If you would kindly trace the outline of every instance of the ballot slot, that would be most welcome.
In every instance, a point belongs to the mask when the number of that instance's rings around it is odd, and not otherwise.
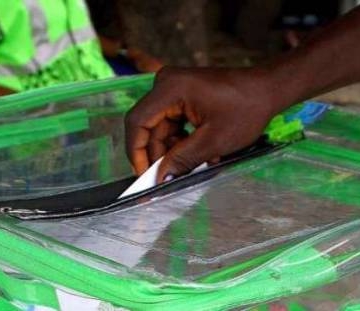
[[[166,195],[205,181],[215,176],[225,168],[234,163],[244,161],[270,153],[283,148],[286,144],[280,144],[276,145],[267,143],[264,136],[257,143],[250,147],[232,154],[224,158],[217,164],[190,175],[181,176],[169,182],[160,184],[155,186],[127,196],[119,197],[137,178],[131,177],[107,184],[80,190],[39,198],[24,200],[16,200],[4,202],[0,202],[0,212],[22,219],[36,219],[51,218],[72,217],[85,215],[93,213],[105,212],[114,209],[125,209],[142,202]]]

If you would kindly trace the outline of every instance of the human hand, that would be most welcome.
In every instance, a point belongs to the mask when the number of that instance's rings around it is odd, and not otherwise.
[[[157,75],[154,89],[133,108],[127,116],[125,121],[126,131],[127,152],[137,174],[141,174],[156,160],[165,155],[159,169],[157,181],[162,182],[169,175],[177,176],[187,173],[204,162],[210,162],[251,144],[260,136],[271,118],[276,113],[272,104],[273,92],[268,87],[266,74],[259,71],[250,70],[204,69],[172,69],[166,68]],[[189,136],[185,131],[185,125],[188,121],[195,129]]]
[[[162,62],[158,59],[137,48],[129,48],[127,51],[126,57],[134,63],[137,69],[141,72],[145,73],[154,72],[158,72],[163,66]]]
[[[319,33],[306,43],[260,67],[244,70],[198,69],[165,69],[158,74],[153,91],[131,110],[126,119],[127,138],[127,151],[137,173],[141,174],[153,162],[161,156],[165,155],[158,174],[158,182],[162,182],[167,175],[179,175],[188,172],[203,162],[212,160],[249,145],[257,139],[273,116],[293,104],[346,85],[360,81],[360,62],[348,60],[356,60],[360,50],[360,45],[356,43],[360,33],[360,7],[358,7]],[[187,121],[195,127],[195,131],[186,138],[183,127]]]

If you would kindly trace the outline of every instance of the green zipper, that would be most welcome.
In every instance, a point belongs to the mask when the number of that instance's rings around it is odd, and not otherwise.
[[[154,77],[153,73],[123,78],[117,78],[87,82],[79,82],[63,84],[60,86],[55,86],[44,88],[36,89],[0,98],[0,116],[4,116],[12,114],[18,113],[48,105],[50,103],[64,104],[68,101],[73,101],[79,98],[100,93],[114,92],[118,90],[121,101],[121,94],[127,94],[136,100],[147,93],[152,88]],[[126,95],[125,99],[128,101],[130,98]]]
[[[80,109],[53,116],[23,121],[15,123],[3,125],[0,126],[0,148],[5,148],[18,145],[27,144],[33,142],[38,142],[42,140],[50,139],[56,137],[89,129],[89,119],[86,109]]]

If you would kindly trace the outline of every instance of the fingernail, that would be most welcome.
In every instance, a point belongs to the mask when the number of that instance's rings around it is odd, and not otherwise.
[[[169,174],[165,176],[164,181],[165,182],[169,182],[173,180],[175,178],[174,175],[170,174]]]

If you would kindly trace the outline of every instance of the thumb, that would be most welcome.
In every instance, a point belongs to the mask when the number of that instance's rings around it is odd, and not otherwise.
[[[167,180],[171,176],[176,177],[190,172],[203,163],[215,157],[216,155],[216,149],[211,147],[209,143],[211,137],[209,133],[205,128],[202,127],[198,129],[188,137],[175,145],[165,156],[159,167],[157,178],[157,183],[161,183]]]

